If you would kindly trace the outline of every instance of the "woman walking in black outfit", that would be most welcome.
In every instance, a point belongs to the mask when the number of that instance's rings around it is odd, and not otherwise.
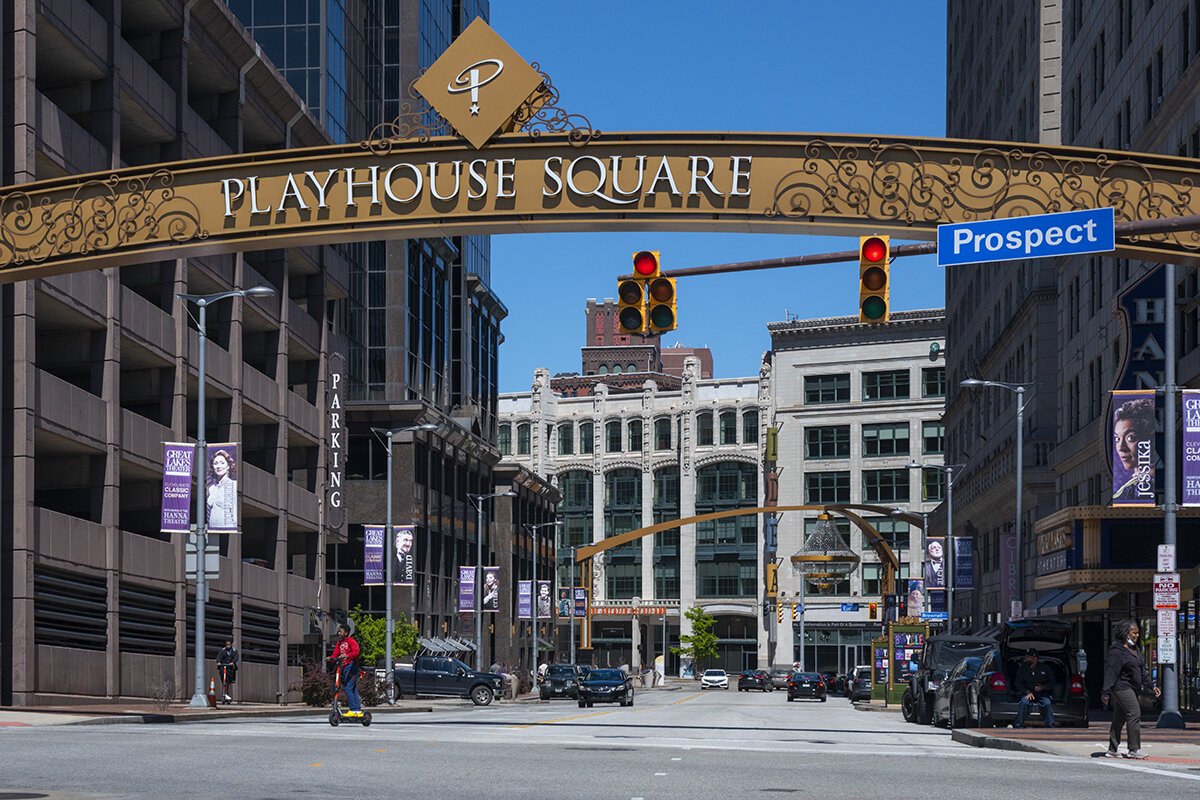
[[[1160,696],[1161,690],[1151,682],[1137,650],[1140,632],[1136,620],[1126,620],[1117,623],[1113,628],[1114,638],[1106,657],[1102,699],[1103,705],[1112,705],[1113,715],[1109,736],[1109,745],[1106,757],[1117,758],[1122,724],[1127,728],[1128,758],[1143,759],[1147,757],[1140,752],[1140,710],[1138,692],[1151,687],[1156,697]]]

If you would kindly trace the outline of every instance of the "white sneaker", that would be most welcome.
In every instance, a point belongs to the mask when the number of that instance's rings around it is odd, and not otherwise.
[[[225,702],[232,702],[232,698],[228,694],[224,694],[223,698]]]
[[[1121,755],[1118,751],[1112,750],[1107,750],[1103,757],[1116,759],[1121,757]]]
[[[1145,754],[1144,754],[1139,751],[1130,751],[1124,756],[1128,759],[1140,760],[1144,760],[1149,757]]]

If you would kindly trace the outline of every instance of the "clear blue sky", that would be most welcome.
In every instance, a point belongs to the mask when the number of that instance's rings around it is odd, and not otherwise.
[[[945,124],[945,3],[923,0],[908,2],[813,2],[606,0],[599,2],[492,0],[492,25],[526,60],[539,62],[561,92],[565,109],[586,115],[599,130],[739,130],[944,136]],[[586,298],[615,297],[615,276],[629,271],[632,251],[658,248],[666,268],[856,249],[857,239],[812,236],[678,233],[578,233],[493,236],[491,282],[510,312],[502,327],[506,341],[500,353],[500,391],[528,390],[535,367],[544,366],[555,372],[579,370]],[[857,313],[857,263],[684,279],[679,282],[679,328],[663,342],[712,347],[716,377],[756,375],[761,354],[771,346],[765,325],[789,314],[805,318]],[[892,310],[942,307],[945,276],[929,257],[900,259],[892,269]],[[541,279],[553,264],[554,282]]]

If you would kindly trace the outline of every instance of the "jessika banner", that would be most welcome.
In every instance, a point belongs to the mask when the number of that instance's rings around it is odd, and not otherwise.
[[[1155,454],[1154,450],[1156,426],[1155,394],[1153,389],[1113,391],[1112,467],[1113,473],[1112,494],[1114,507],[1151,507],[1155,505]]]
[[[164,533],[189,533],[191,517],[191,491],[193,480],[193,465],[195,445],[190,443],[164,443],[162,503],[160,531]]]

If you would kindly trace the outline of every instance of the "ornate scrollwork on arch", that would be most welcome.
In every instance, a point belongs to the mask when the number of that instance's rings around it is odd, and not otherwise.
[[[640,460],[628,459],[619,459],[614,461],[608,461],[603,464],[602,473],[606,474],[618,469],[629,469],[640,472],[642,467]]]
[[[666,459],[660,459],[653,462],[652,463],[650,468],[652,472],[656,472],[661,469],[672,467],[678,468],[680,466],[678,458],[668,458]]]
[[[705,455],[704,457],[696,459],[695,466],[697,470],[710,465],[726,462],[738,462],[758,466],[760,462],[754,457],[746,454],[729,452],[727,453],[716,453]]]
[[[532,139],[537,139],[544,133],[566,133],[568,142],[573,146],[581,147],[593,141],[601,135],[585,116],[568,112],[559,106],[561,95],[546,72],[542,70],[539,62],[535,61],[530,65],[542,78],[541,86],[511,115],[510,130],[527,132]]]
[[[849,217],[926,226],[951,218],[967,221],[1012,217],[1112,206],[1119,221],[1169,218],[1192,214],[1194,183],[1193,178],[1153,172],[1140,162],[1106,153],[1055,154],[1043,149],[984,147],[965,160],[960,154],[938,159],[933,149],[872,138],[869,142],[836,143],[815,138],[804,145],[799,167],[778,180],[766,216],[792,218]],[[1136,238],[1146,241],[1179,240],[1184,248],[1200,252],[1200,231],[1184,234],[1154,234]]]
[[[80,184],[70,196],[57,200],[44,196],[36,201],[27,192],[15,191],[0,197],[0,262],[13,266],[41,263],[56,256],[69,253],[85,255],[166,239],[178,243],[207,238],[210,234],[200,224],[200,212],[194,202],[176,194],[174,173],[166,169],[158,169],[151,173],[122,177],[114,174],[102,179],[93,179]]]
[[[407,93],[409,100],[401,104],[401,113],[393,120],[377,124],[370,132],[365,140],[361,142],[361,147],[377,155],[388,155],[402,140],[413,139],[423,143],[436,136],[448,136],[456,133],[452,125],[435,110],[415,88],[415,84],[426,71],[422,71],[408,86]]]

